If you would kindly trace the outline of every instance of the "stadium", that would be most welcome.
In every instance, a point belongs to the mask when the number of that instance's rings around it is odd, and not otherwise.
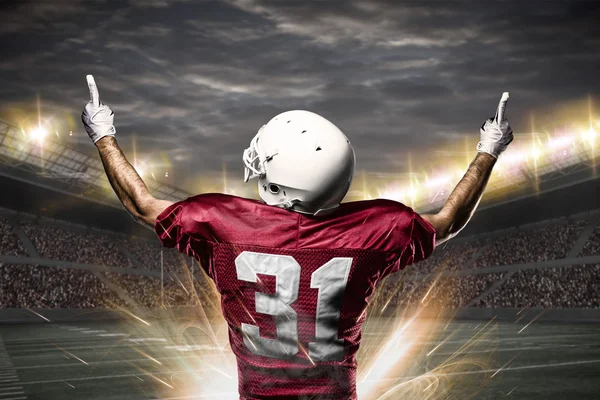
[[[585,0],[526,1],[248,0],[61,0],[0,1],[0,300],[0,400],[496,400],[600,399],[600,90],[599,86],[600,2]]]
[[[162,249],[153,235],[136,224],[123,210],[108,185],[99,161],[47,135],[42,147],[38,131],[28,132],[3,121],[0,130],[1,187],[0,308],[0,399],[152,399],[237,398],[235,361],[230,351],[215,287],[196,261],[173,250]],[[436,249],[432,257],[385,279],[371,303],[359,357],[359,388],[364,398],[405,399],[480,398],[560,399],[566,391],[577,399],[596,398],[600,357],[599,340],[600,304],[600,184],[595,167],[597,148],[595,125],[588,129],[549,139],[531,153],[521,150],[518,162],[511,158],[491,182],[482,204],[465,230],[456,238]],[[420,212],[438,208],[444,191],[453,184],[452,177],[408,178],[404,189],[386,184],[386,175],[368,179],[374,187],[366,187],[359,180],[350,193],[351,200],[381,196],[408,202]],[[175,200],[191,196],[185,191],[147,179],[149,188],[158,197]]]

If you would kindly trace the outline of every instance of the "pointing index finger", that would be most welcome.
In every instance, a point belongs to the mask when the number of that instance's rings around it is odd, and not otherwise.
[[[90,99],[93,104],[94,107],[99,107],[100,105],[99,93],[93,76],[91,75],[87,75],[86,78],[90,94]]]
[[[505,112],[507,102],[509,98],[509,92],[504,92],[499,103],[494,121],[496,122],[500,122],[503,120]]]

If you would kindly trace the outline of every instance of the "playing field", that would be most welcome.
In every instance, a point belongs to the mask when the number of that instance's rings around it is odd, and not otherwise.
[[[42,400],[95,399],[111,400],[155,399],[234,398],[237,391],[235,369],[224,361],[206,333],[198,329],[190,329],[182,336],[176,331],[167,334],[168,329],[134,330],[130,322],[97,322],[92,323],[5,325],[0,328],[0,400],[38,399]],[[460,398],[465,386],[486,385],[477,391],[476,399],[600,399],[600,325],[561,325],[533,324],[518,334],[524,326],[511,323],[495,323],[493,333],[478,339],[478,346],[463,348],[458,358],[462,360],[485,360],[476,368],[447,368],[418,389],[413,387],[407,396],[393,395],[389,398],[431,399],[436,398]],[[445,332],[455,332],[450,336],[440,336],[439,343],[426,343],[426,356],[407,355],[401,362],[405,371],[395,383],[415,380],[405,369],[427,371],[447,360],[482,328],[486,322],[458,321],[447,326]],[[382,322],[369,324],[365,333],[365,341],[390,327]],[[410,368],[410,362],[419,363],[419,368]],[[434,393],[444,387],[445,392]]]

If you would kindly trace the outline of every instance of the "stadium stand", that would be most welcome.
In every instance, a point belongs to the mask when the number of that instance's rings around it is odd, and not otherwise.
[[[120,305],[124,305],[123,301],[106,287],[92,272],[76,269],[44,267],[36,265],[16,265],[0,264],[0,307],[7,308],[89,308],[103,307],[110,308]]]
[[[586,226],[590,227],[579,257],[600,256],[600,224],[595,227],[584,217],[568,219],[562,218],[488,233],[456,238],[435,250],[430,258],[386,279],[379,288],[375,307],[386,308],[426,305],[438,308],[489,307],[600,308],[600,268],[598,262],[583,264],[573,257],[572,265],[548,269],[537,263],[566,258]],[[195,292],[210,292],[206,283],[190,288],[183,284],[182,274],[190,267],[189,258],[171,249],[162,249],[157,241],[105,231],[98,232],[86,227],[49,220],[40,221],[20,213],[9,218],[0,217],[0,255],[14,257],[0,264],[2,276],[0,303],[1,308],[74,308],[117,307],[134,305],[151,308],[195,303]],[[14,221],[18,222],[39,254],[39,258],[30,257],[15,232]],[[129,299],[121,298],[111,285],[118,287]],[[120,272],[98,272],[115,266]],[[11,262],[17,256],[19,263]],[[161,292],[161,275],[164,279]],[[196,278],[202,275],[196,270]]]
[[[161,266],[161,252],[162,250],[163,263],[167,271],[181,271],[185,266],[184,256],[173,249],[162,248],[157,241],[152,242],[135,238],[131,238],[123,242],[123,244],[139,262],[144,269],[153,270],[160,270]]]
[[[123,268],[133,268],[131,261],[117,249],[115,240],[103,235],[96,235],[89,233],[63,229],[55,226],[51,226],[36,225],[25,222],[22,225],[24,230],[35,246],[39,254],[45,258],[56,260],[95,264],[100,264],[114,266],[119,266]]]
[[[423,281],[413,280],[404,280],[400,281],[386,280],[380,289],[378,296],[381,308],[390,306],[397,307],[410,307],[422,305],[438,308],[454,308],[465,307],[475,298],[491,287],[491,285],[502,278],[504,274],[484,274],[482,275],[471,275],[451,277],[439,277],[435,279]]]
[[[565,258],[569,250],[574,244],[586,224],[586,221],[575,221],[564,223],[559,222],[546,227],[530,230],[511,231],[502,236],[491,239],[491,244],[484,250],[482,255],[474,262],[473,266],[479,268],[500,265],[509,265]]]
[[[508,308],[600,308],[600,264],[595,265],[579,265],[550,269],[539,269],[518,271],[510,277],[504,285],[475,304],[477,307]]]
[[[580,254],[582,256],[587,256],[596,255],[600,254],[600,222],[596,226],[594,231],[591,236],[586,243]]]
[[[439,247],[434,252],[429,258],[420,263],[408,267],[412,273],[419,274],[427,274],[433,272],[454,271],[460,269],[469,267],[472,263],[472,261],[478,251],[485,247],[485,239],[480,239],[475,237],[465,242],[454,243],[451,241],[446,244]]]
[[[134,306],[140,306],[148,308],[157,308],[163,305],[170,306],[189,305],[193,304],[193,295],[189,289],[184,288],[184,284],[180,281],[174,280],[169,278],[164,284],[162,297],[161,294],[161,286],[159,278],[144,276],[126,275],[111,273],[106,273],[105,276],[110,282],[118,286],[128,294],[135,302]]]
[[[0,217],[0,250],[1,254],[8,255],[26,256],[27,254],[23,246],[14,232],[9,222],[6,218]]]

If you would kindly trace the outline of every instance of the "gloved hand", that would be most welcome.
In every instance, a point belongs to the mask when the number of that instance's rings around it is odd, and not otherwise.
[[[116,130],[113,124],[114,117],[114,113],[107,105],[100,103],[99,94],[94,78],[91,74],[86,76],[90,94],[90,101],[85,107],[82,113],[82,120],[86,131],[94,143],[106,136],[115,136]]]
[[[488,153],[497,159],[503,151],[505,151],[507,147],[514,139],[512,129],[505,115],[506,104],[509,97],[509,92],[504,92],[497,109],[496,114],[494,119],[488,119],[483,125],[480,130],[480,141],[477,146],[477,151]]]

